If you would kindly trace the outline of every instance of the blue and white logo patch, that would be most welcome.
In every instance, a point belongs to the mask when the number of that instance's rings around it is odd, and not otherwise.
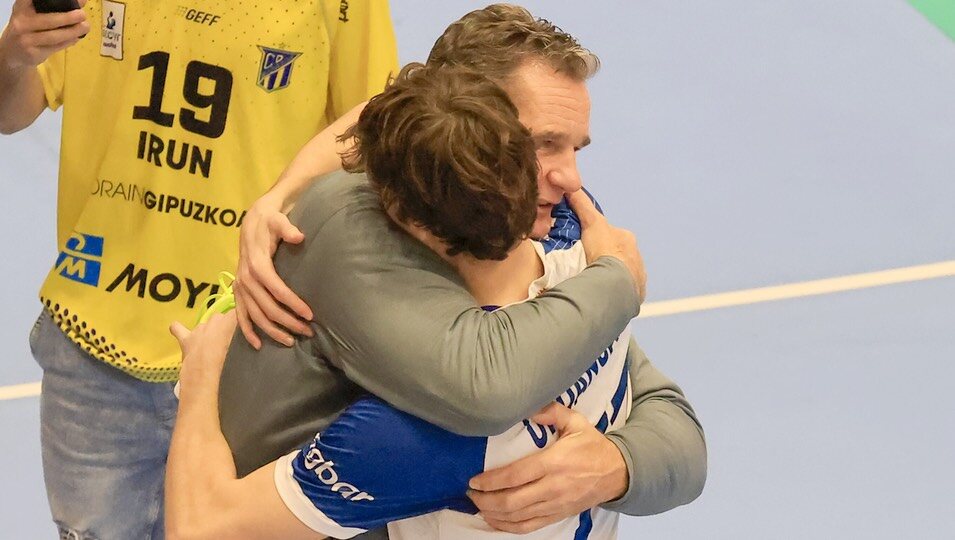
[[[104,238],[80,233],[74,233],[66,242],[56,261],[55,268],[56,273],[65,278],[94,287],[98,286],[101,269],[101,263],[104,250]]]
[[[262,52],[262,58],[259,73],[257,79],[257,85],[267,91],[271,92],[285,88],[290,84],[294,61],[299,57],[302,53],[281,50],[262,46],[257,46]]]

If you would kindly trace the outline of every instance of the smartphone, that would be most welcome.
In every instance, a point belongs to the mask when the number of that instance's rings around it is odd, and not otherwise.
[[[67,12],[77,9],[80,7],[77,0],[33,0],[33,4],[37,13],[44,13]]]

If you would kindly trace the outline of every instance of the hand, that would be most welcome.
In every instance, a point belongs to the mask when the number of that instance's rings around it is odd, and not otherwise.
[[[568,202],[580,220],[582,229],[582,240],[588,264],[603,256],[610,256],[618,258],[626,265],[632,276],[640,303],[645,299],[647,276],[642,257],[637,246],[636,238],[630,231],[614,227],[606,219],[595,207],[593,203],[581,189],[567,195]]]
[[[235,333],[236,323],[235,311],[224,314],[215,314],[207,322],[198,325],[192,332],[179,322],[174,322],[170,327],[170,331],[177,340],[182,352],[183,363],[180,373],[181,392],[184,396],[195,389],[206,387],[218,392],[218,385],[227,352]]]
[[[15,0],[9,23],[0,37],[0,59],[8,69],[32,68],[36,67],[57,51],[71,46],[89,32],[91,27],[86,15],[82,8],[63,13],[37,13],[31,0]],[[86,4],[86,0],[79,0],[81,8]]]
[[[291,223],[282,211],[282,205],[278,197],[267,194],[254,203],[247,213],[240,230],[240,253],[236,279],[233,286],[237,307],[238,323],[247,341],[256,349],[261,348],[261,342],[254,330],[253,323],[276,341],[290,346],[295,342],[286,329],[307,336],[313,335],[310,328],[302,319],[311,321],[313,314],[308,305],[288,287],[276,273],[272,259],[280,241],[297,244],[303,241],[304,234]]]
[[[501,531],[518,534],[526,534],[624,495],[629,485],[629,477],[624,459],[615,445],[598,431],[580,414],[557,404],[550,404],[530,420],[542,425],[552,425],[557,428],[559,440],[550,447],[503,467],[482,473],[471,480],[472,491],[468,493],[488,524]]]

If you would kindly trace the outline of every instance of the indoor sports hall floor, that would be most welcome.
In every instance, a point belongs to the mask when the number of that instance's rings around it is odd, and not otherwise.
[[[955,538],[955,170],[955,44],[904,1],[816,0],[681,2],[658,0],[592,2],[540,0],[526,3],[534,12],[563,26],[603,58],[603,70],[591,83],[593,145],[580,155],[580,169],[614,223],[637,232],[649,272],[650,303],[633,325],[639,341],[657,365],[683,385],[707,429],[710,471],[706,490],[696,503],[657,517],[622,519],[620,538],[887,538]],[[40,469],[36,383],[40,374],[27,348],[27,334],[39,309],[35,292],[56,254],[54,235],[58,116],[47,113],[30,131],[0,139],[0,185],[4,191],[0,230],[3,259],[1,340],[6,348],[0,369],[0,539],[52,538]],[[392,9],[403,61],[421,60],[444,25],[483,2],[393,0]],[[804,296],[818,288],[792,286],[768,291],[788,299],[753,304],[767,291],[715,298],[716,304],[741,304],[701,312],[702,299],[673,304],[659,302],[842,276],[821,295]],[[857,276],[892,269],[907,269],[897,273]],[[0,11],[7,13],[12,0],[0,0]],[[688,310],[667,315],[668,307]]]

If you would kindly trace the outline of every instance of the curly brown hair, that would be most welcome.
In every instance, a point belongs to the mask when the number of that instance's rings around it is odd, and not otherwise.
[[[470,67],[499,82],[504,82],[518,66],[529,60],[542,60],[557,71],[579,81],[586,80],[598,71],[600,64],[598,57],[579,43],[575,38],[547,20],[535,17],[523,7],[507,4],[493,4],[481,9],[470,12],[449,26],[435,43],[427,60],[427,65],[456,65]]]
[[[530,234],[536,216],[537,186],[537,164],[531,135],[519,121],[517,110],[503,90],[482,74],[459,67],[432,68],[419,64],[408,64],[384,92],[369,101],[356,124],[342,135],[342,139],[354,138],[354,147],[343,155],[344,168],[351,172],[366,172],[384,207],[394,212],[399,221],[420,225],[446,243],[448,256],[466,252],[479,259],[503,260],[516,243]]]

